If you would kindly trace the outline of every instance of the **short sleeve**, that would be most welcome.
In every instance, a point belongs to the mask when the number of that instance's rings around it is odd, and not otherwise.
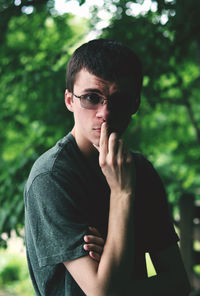
[[[137,192],[138,196],[137,207],[137,211],[138,235],[140,239],[145,247],[145,251],[149,252],[158,251],[162,250],[175,243],[179,240],[174,228],[168,205],[166,193],[161,179],[156,171],[150,162],[144,158],[142,158],[142,164],[139,169],[140,180]]]
[[[87,253],[83,248],[83,237],[88,231],[88,224],[83,213],[81,213],[77,203],[80,194],[78,188],[76,188],[75,192],[70,191],[70,182],[63,178],[53,173],[47,172],[36,177],[29,189],[26,200],[26,214],[28,218],[28,222],[33,239],[40,268],[47,265],[54,265],[81,257],[87,255]],[[73,194],[77,196],[72,197]]]

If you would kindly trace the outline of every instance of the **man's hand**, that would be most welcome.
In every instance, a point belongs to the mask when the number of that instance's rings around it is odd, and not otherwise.
[[[98,230],[94,227],[89,227],[91,234],[87,235],[84,236],[84,242],[85,240],[86,244],[84,244],[84,249],[89,252],[89,256],[94,260],[98,262],[100,261],[101,255],[103,251],[104,245],[104,240]]]
[[[95,295],[99,296],[106,295],[124,295],[125,288],[131,284],[134,267],[135,251],[134,242],[134,192],[135,168],[131,153],[125,147],[121,139],[118,139],[117,135],[113,133],[109,136],[106,122],[101,127],[101,133],[99,147],[95,147],[99,150],[99,164],[111,190],[110,197],[109,215],[108,222],[108,230],[105,244],[97,231],[84,237],[85,242],[84,249],[89,252],[89,256],[83,256],[74,260],[68,261],[64,263],[70,273],[86,295]]]
[[[134,182],[135,178],[134,173],[135,173],[133,163],[132,156],[130,152],[123,143],[122,139],[118,138],[117,133],[111,133],[109,137],[108,132],[108,128],[106,123],[103,123],[101,127],[101,133],[99,147],[94,146],[99,150],[99,163],[103,173],[106,178],[112,193],[120,193],[133,194],[134,190]]]

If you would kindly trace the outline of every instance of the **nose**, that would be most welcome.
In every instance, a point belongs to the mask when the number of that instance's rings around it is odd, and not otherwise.
[[[104,121],[108,121],[107,120],[109,116],[110,112],[108,108],[108,105],[106,101],[104,101],[104,104],[100,105],[99,106],[97,110],[96,115],[98,118],[102,118]]]

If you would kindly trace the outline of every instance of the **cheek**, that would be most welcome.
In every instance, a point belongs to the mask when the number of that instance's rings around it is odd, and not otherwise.
[[[94,116],[92,111],[91,113],[91,110],[83,109],[82,110],[78,110],[78,111],[75,115],[75,119],[78,124],[79,122],[79,126],[84,129],[86,127],[90,124]]]

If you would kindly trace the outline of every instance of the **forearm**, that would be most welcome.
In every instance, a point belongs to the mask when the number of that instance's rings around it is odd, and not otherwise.
[[[108,276],[107,280],[103,279],[106,284],[99,295],[104,296],[138,296],[136,295],[145,296],[147,295],[152,296],[175,296],[179,295],[184,296],[188,296],[191,291],[190,285],[185,274],[177,276],[177,273],[181,271],[174,268],[174,271],[163,272],[158,275],[142,280],[134,280],[131,275],[132,275],[133,260],[132,256],[125,258],[119,255],[118,251],[113,253],[111,249],[112,256],[109,261],[109,266],[102,265],[102,272],[107,269]],[[101,288],[103,283],[102,278],[101,279]],[[106,260],[106,253],[104,253],[105,257]],[[126,250],[129,252],[129,249]]]
[[[110,203],[110,207],[107,238],[103,253],[100,260],[97,272],[97,277],[103,292],[102,291],[102,295],[117,295],[121,288],[126,287],[131,280],[132,277],[134,264],[133,265],[134,255],[134,227],[133,223],[134,203],[133,196],[130,194],[114,194],[113,197],[111,193]]]
[[[134,226],[133,222],[134,210],[134,196],[121,196],[121,199],[111,197],[108,230],[107,238],[103,253],[97,270],[97,281],[99,285],[99,296],[132,296],[136,295],[147,296],[145,295],[154,296],[178,296],[176,295],[188,296],[190,291],[190,286],[184,269],[176,268],[179,264],[175,260],[168,272],[164,271],[153,277],[143,280],[134,280],[133,275],[135,251],[134,250]],[[164,254],[167,258],[168,254]]]

